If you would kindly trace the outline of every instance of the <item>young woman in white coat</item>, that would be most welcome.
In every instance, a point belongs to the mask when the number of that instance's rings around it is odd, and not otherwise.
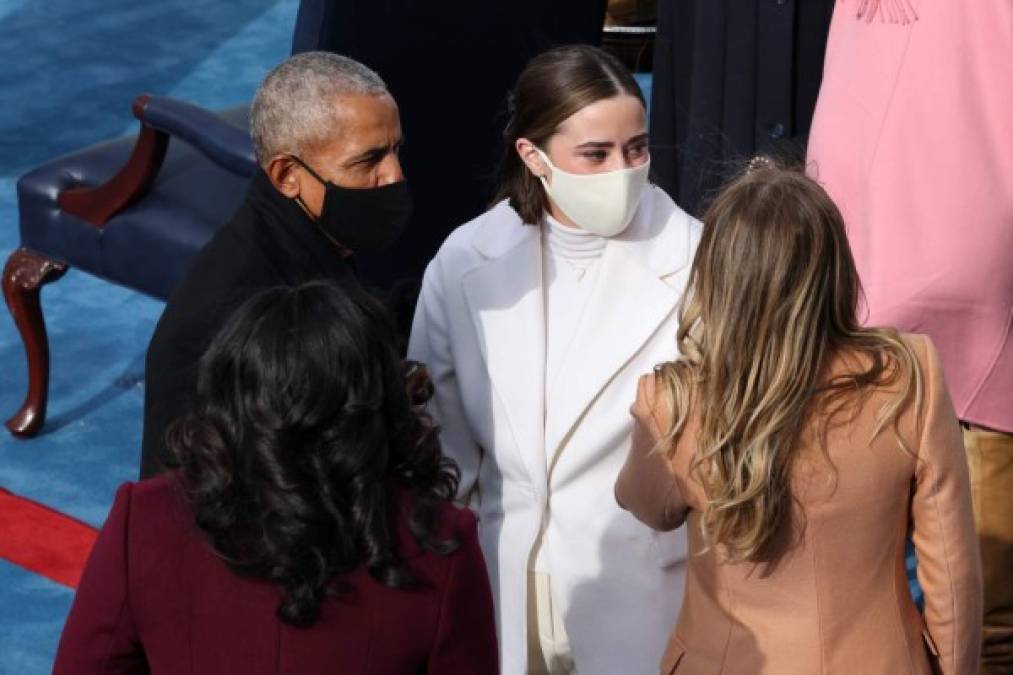
[[[436,391],[430,411],[440,425],[445,452],[459,463],[462,474],[460,498],[475,508],[496,603],[503,673],[654,674],[681,601],[686,551],[684,532],[656,533],[616,506],[612,487],[630,446],[633,421],[629,413],[640,373],[676,356],[677,310],[701,227],[648,179],[650,162],[643,96],[632,75],[611,55],[589,46],[566,46],[535,57],[520,76],[512,93],[497,204],[450,235],[426,271],[408,354],[428,365]]]

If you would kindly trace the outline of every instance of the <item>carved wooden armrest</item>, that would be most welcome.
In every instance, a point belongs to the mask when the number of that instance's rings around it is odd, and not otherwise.
[[[210,160],[232,173],[246,177],[252,176],[257,166],[248,132],[226,122],[210,111],[191,104],[166,97],[154,97],[144,93],[133,102],[132,111],[141,124],[140,132],[128,161],[111,179],[98,186],[67,188],[58,195],[58,203],[61,209],[100,228],[111,218],[141,198],[154,182],[165,156],[170,137],[176,137],[200,151]]]

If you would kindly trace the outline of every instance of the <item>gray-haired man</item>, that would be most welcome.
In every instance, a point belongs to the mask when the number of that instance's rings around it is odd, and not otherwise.
[[[183,411],[187,399],[196,386],[197,361],[216,332],[236,307],[262,288],[326,278],[341,284],[358,284],[347,257],[353,252],[382,249],[397,239],[410,214],[411,204],[397,154],[402,140],[398,109],[380,77],[360,63],[331,53],[309,52],[291,57],[270,72],[258,90],[251,107],[251,131],[261,171],[252,179],[248,194],[231,221],[221,227],[195,259],[183,281],[170,298],[148,347],[141,477],[160,472],[167,457],[166,430]]]

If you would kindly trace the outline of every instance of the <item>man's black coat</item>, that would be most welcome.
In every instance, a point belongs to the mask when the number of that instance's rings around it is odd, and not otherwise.
[[[183,413],[196,385],[198,360],[216,333],[237,307],[261,290],[280,285],[293,285],[312,280],[327,279],[339,284],[358,284],[351,265],[322,234],[299,206],[278,193],[262,171],[252,179],[247,196],[229,223],[224,225],[196,257],[179,287],[174,291],[157,325],[147,353],[141,477],[150,476],[162,470],[166,456],[166,431],[170,423]]]

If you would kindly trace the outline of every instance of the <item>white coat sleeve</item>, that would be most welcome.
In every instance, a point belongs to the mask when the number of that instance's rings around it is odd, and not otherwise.
[[[452,337],[448,322],[441,269],[438,257],[427,267],[413,322],[408,349],[408,358],[425,363],[436,391],[428,406],[428,411],[440,428],[440,437],[444,454],[454,460],[460,468],[461,478],[458,494],[459,501],[476,509],[480,502],[478,476],[484,452],[473,436],[463,405],[463,398],[455,366]]]

